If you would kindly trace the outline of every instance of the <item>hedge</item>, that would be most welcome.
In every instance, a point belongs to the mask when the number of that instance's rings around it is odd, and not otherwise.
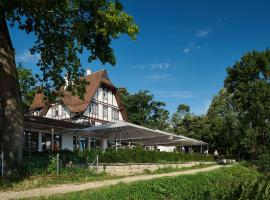
[[[123,149],[115,150],[109,149],[106,151],[95,150],[85,151],[77,151],[73,152],[69,151],[51,152],[25,152],[23,160],[23,170],[25,174],[52,174],[56,173],[56,154],[59,153],[60,157],[60,170],[68,172],[67,166],[74,166],[83,168],[87,168],[88,164],[93,162],[97,155],[99,155],[99,162],[102,163],[155,163],[178,162],[201,161],[214,161],[213,157],[209,155],[195,154],[185,154],[174,152],[169,153],[167,152],[163,152],[144,150],[141,148],[137,148],[133,149]]]
[[[153,151],[145,150],[141,148],[137,148],[133,149],[120,149],[116,151],[117,150],[108,149],[107,151],[98,153],[99,155],[100,162],[107,163],[152,163],[173,162],[179,162],[200,161],[214,161],[213,156],[209,155],[195,154],[191,154],[175,152],[165,152]]]

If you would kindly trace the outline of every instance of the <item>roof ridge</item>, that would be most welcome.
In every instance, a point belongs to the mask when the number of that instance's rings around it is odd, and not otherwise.
[[[85,77],[85,78],[97,73],[99,73],[103,71],[106,71],[105,67],[104,69],[99,70],[95,72],[93,72],[90,74],[86,76]]]

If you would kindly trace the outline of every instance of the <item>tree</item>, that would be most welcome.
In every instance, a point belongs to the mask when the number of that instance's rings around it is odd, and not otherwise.
[[[165,130],[169,127],[169,111],[166,110],[165,107],[166,106],[164,102],[156,101],[154,100],[154,96],[150,94],[149,95],[149,91],[140,91],[131,95],[125,88],[122,88],[118,91],[119,93],[122,101],[126,109],[128,114],[129,122],[139,125],[146,126],[150,128],[156,129]]]
[[[66,74],[70,84],[67,89],[83,98],[87,82],[80,78],[84,72],[80,63],[79,56],[85,51],[89,52],[88,62],[98,59],[103,63],[115,64],[116,60],[113,53],[113,49],[110,47],[111,41],[123,33],[128,34],[133,40],[139,28],[135,25],[132,17],[127,14],[119,1],[99,0],[68,0],[64,1],[58,0],[53,1],[35,0],[1,0],[0,6],[0,86],[1,104],[3,108],[3,130],[1,134],[1,148],[5,153],[5,168],[6,176],[17,175],[22,159],[23,112],[17,73],[15,63],[14,52],[6,21],[8,19],[11,23],[11,27],[18,23],[18,28],[24,31],[28,34],[32,32],[36,35],[35,45],[31,48],[31,53],[36,53],[40,54],[40,60],[38,64],[43,74],[38,78],[42,83],[45,94],[58,94],[60,87],[64,85],[64,79],[63,75]]]
[[[19,63],[17,67],[18,77],[20,88],[21,95],[23,104],[24,112],[28,112],[32,102],[35,94],[37,90],[36,86],[37,82],[37,81],[33,74],[32,75],[32,70],[27,68],[23,67],[22,63]]]
[[[253,51],[248,53],[243,56],[240,61],[236,62],[233,66],[227,69],[228,74],[225,81],[225,86],[231,96],[238,114],[241,126],[241,142],[251,156],[254,158],[270,147],[270,124],[269,126],[270,115],[270,50],[262,51],[263,52]]]
[[[218,149],[220,153],[228,155],[240,155],[241,151],[240,140],[240,135],[238,115],[236,111],[232,100],[232,96],[228,93],[226,89],[221,89],[218,95],[214,96],[208,110],[206,117],[206,122],[209,126],[208,127],[208,133],[211,133],[210,137],[208,142],[212,144],[212,148]]]
[[[180,134],[185,134],[186,132],[186,130],[184,126],[183,125],[183,119],[188,115],[190,115],[190,107],[188,105],[184,104],[180,104],[177,108],[177,110],[173,115],[171,121],[173,129],[173,132]]]

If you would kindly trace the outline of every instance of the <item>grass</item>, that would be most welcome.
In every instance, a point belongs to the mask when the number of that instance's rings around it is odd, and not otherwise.
[[[166,173],[177,172],[189,170],[193,169],[197,169],[213,166],[217,164],[213,163],[207,164],[202,163],[189,167],[168,167],[160,168],[156,170],[152,171],[148,170],[149,169],[144,170],[144,174],[159,174]]]
[[[24,190],[35,188],[46,187],[54,185],[70,183],[83,183],[93,181],[107,180],[110,179],[119,178],[116,176],[110,176],[103,172],[101,173],[97,173],[94,171],[85,169],[75,168],[72,170],[67,171],[69,172],[64,172],[58,175],[57,174],[53,174],[35,175],[26,177],[19,180],[12,181],[6,180],[1,180],[0,178],[0,190],[4,191],[11,190],[15,191]]]
[[[45,187],[62,184],[73,183],[84,183],[94,181],[99,181],[111,179],[120,178],[120,176],[110,176],[103,172],[101,173],[96,173],[96,172],[81,168],[74,168],[73,170],[69,169],[69,171],[65,171],[58,175],[47,175],[49,174],[30,176],[20,180],[14,181],[13,182],[9,181],[0,180],[0,191],[6,191],[10,190],[15,191],[25,190],[29,189]],[[180,168],[176,167],[172,167],[160,168],[152,172],[145,170],[143,174],[139,175],[148,174],[156,174],[167,173],[186,170],[202,168],[214,165],[215,164],[206,164],[200,163],[202,164],[195,165],[191,167],[184,167]]]
[[[186,175],[175,177],[169,177],[146,181],[142,181],[129,184],[121,184],[114,186],[93,190],[88,190],[50,197],[49,199],[58,200],[70,199],[68,200],[77,199],[103,200],[112,199],[137,199],[135,200],[146,199],[151,200],[162,199],[203,200],[220,200],[224,199],[229,200],[233,200],[232,192],[234,188],[239,187],[244,182],[253,180],[262,175],[255,171],[240,165],[236,165],[231,167],[214,170],[210,172],[201,173],[193,175]],[[39,199],[46,199],[44,196]]]

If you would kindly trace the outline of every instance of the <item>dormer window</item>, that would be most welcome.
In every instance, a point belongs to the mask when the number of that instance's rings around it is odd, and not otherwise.
[[[56,119],[59,118],[59,105],[55,105],[51,107],[52,118]]]
[[[40,114],[40,110],[35,110],[33,113],[34,116],[39,116]]]

